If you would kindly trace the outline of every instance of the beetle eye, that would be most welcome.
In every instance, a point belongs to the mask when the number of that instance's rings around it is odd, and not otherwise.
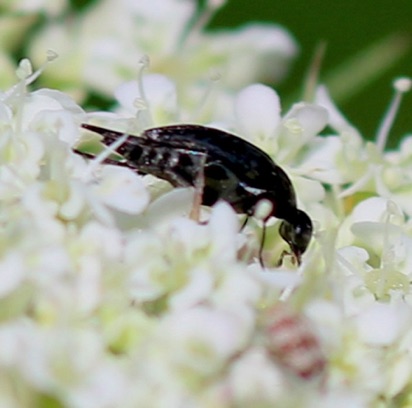
[[[282,238],[288,243],[290,243],[290,224],[285,221],[282,221],[279,228],[279,232]]]
[[[304,211],[298,210],[297,213],[298,215],[296,219],[295,230],[295,239],[299,244],[303,253],[310,242],[312,236],[313,228],[312,221]]]

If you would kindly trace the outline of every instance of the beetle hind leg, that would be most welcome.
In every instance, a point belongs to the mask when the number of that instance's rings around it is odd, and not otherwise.
[[[191,210],[189,216],[189,218],[195,221],[200,222],[200,211],[203,199],[204,190],[205,186],[205,178],[204,171],[206,160],[206,155],[202,154],[199,158],[198,174],[196,176],[194,180],[194,186],[195,192]]]

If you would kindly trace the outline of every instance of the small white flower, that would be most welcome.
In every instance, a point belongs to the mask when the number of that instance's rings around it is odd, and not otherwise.
[[[206,301],[212,293],[213,289],[214,281],[213,277],[207,269],[196,268],[192,270],[187,283],[184,287],[173,294],[170,299],[170,307],[171,311],[177,311],[190,308],[191,307]]]
[[[225,360],[236,353],[243,345],[246,339],[246,335],[238,318],[230,313],[216,309],[215,310],[203,306],[199,306],[181,312],[172,314],[166,318],[161,327],[164,333],[168,333],[168,338],[171,343],[180,345],[180,353],[173,357],[180,363],[201,371],[215,370],[219,368]]]
[[[204,26],[224,1],[206,0],[202,13],[194,19],[195,3],[189,0],[117,1],[103,0],[73,16],[72,25],[47,22],[30,48],[56,45],[63,57],[42,79],[65,81],[79,99],[91,91],[117,99],[119,105],[110,112],[86,113],[64,93],[52,89],[28,90],[48,63],[34,71],[29,60],[22,60],[16,72],[18,84],[0,94],[0,349],[0,405],[23,406],[50,401],[62,406],[111,408],[140,406],[189,407],[234,406],[373,407],[409,401],[412,360],[412,308],[411,170],[412,138],[405,138],[395,151],[383,151],[402,94],[410,89],[410,78],[401,78],[394,83],[395,95],[374,142],[366,142],[335,106],[325,87],[318,88],[314,104],[297,103],[284,115],[277,91],[253,81],[280,79],[297,48],[290,36],[279,27],[256,25],[225,32],[204,32]],[[282,204],[284,197],[261,205],[244,231],[239,231],[241,217],[225,201],[200,211],[200,222],[188,218],[194,199],[193,188],[176,189],[150,175],[140,176],[130,169],[103,163],[121,144],[147,127],[188,121],[228,129],[262,148],[291,178],[299,204],[313,219],[314,237],[299,266],[284,263],[282,267],[263,270],[251,260],[258,238],[256,231],[273,206]],[[71,150],[80,137],[80,124],[90,121],[125,133],[89,162]],[[264,249],[279,257],[285,245],[279,236],[278,220],[269,221]],[[302,314],[282,314],[282,330],[264,314],[280,301]],[[38,0],[29,6],[22,0],[12,10],[51,10],[47,1]],[[308,380],[305,367],[324,367],[325,375],[317,381]],[[311,329],[296,324],[306,316],[312,321]],[[312,360],[314,353],[300,353],[311,348],[322,359]],[[89,135],[90,149],[99,138]],[[10,378],[19,393],[10,393]],[[296,368],[294,377],[286,368]],[[319,135],[327,125],[327,135]]]
[[[281,118],[281,113],[280,98],[274,90],[266,86],[259,84],[255,84],[244,88],[238,95],[235,102],[235,109],[237,122],[242,135],[251,139],[257,142],[262,141],[268,138],[273,138],[280,124]]]
[[[157,125],[168,124],[177,120],[177,97],[175,84],[171,80],[164,76],[159,74],[144,75],[140,85],[138,81],[132,81],[124,83],[115,90],[115,95],[121,106],[127,113],[137,117],[144,125],[145,121],[147,127],[153,126],[155,122]]]
[[[0,298],[5,297],[19,286],[23,280],[25,276],[25,271],[24,262],[18,254],[17,251],[13,253],[9,253],[0,263],[0,279],[2,283],[0,287]]]
[[[367,344],[381,346],[387,346],[391,345],[401,337],[406,332],[412,321],[412,310],[410,306],[402,302],[387,304],[377,302],[373,305],[371,305],[360,313],[355,319],[362,341]]]
[[[234,262],[236,258],[237,242],[238,242],[237,233],[239,228],[237,218],[232,208],[226,202],[219,202],[213,207],[208,224],[208,230],[210,231],[212,243],[212,259],[214,258],[219,260],[219,262]]]
[[[251,349],[234,363],[229,374],[229,387],[230,393],[234,402],[251,406],[262,402],[273,403],[282,399],[287,393],[288,387],[281,370],[271,363],[269,359],[262,349]]]
[[[325,109],[314,105],[303,104],[296,104],[282,119],[279,97],[271,88],[261,85],[252,85],[240,91],[235,102],[236,118],[240,125],[239,130],[249,139],[275,158],[277,163],[285,164],[295,159],[301,148],[318,133],[323,129],[327,122],[327,113]]]
[[[98,185],[92,187],[95,195],[101,199],[104,204],[119,211],[125,212],[131,214],[137,214],[143,211],[149,201],[149,195],[140,177],[134,172],[129,169],[113,166],[104,166],[101,171],[100,176],[100,181]]]
[[[328,137],[319,137],[313,140],[307,147],[304,158],[298,169],[301,173],[320,181],[323,183],[336,184],[341,184],[346,183],[345,176],[336,165],[343,148],[343,142],[341,138],[334,136]]]
[[[245,86],[258,80],[264,82],[279,83],[285,76],[289,65],[291,61],[296,55],[299,47],[289,33],[279,26],[266,24],[248,24],[232,32],[228,30],[212,34],[210,41],[210,45],[205,41],[203,46],[209,46],[212,52],[222,63],[216,67],[221,73],[223,81],[234,89]],[[242,65],[242,69],[238,68]]]

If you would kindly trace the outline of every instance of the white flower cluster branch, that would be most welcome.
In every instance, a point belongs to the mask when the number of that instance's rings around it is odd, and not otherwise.
[[[63,43],[67,48],[48,55],[48,62],[35,72],[26,58],[17,66],[15,84],[0,91],[0,407],[37,407],[104,408],[163,407],[356,407],[410,406],[412,399],[412,135],[405,135],[397,150],[387,151],[385,146],[402,97],[412,87],[409,77],[394,82],[394,96],[374,142],[367,142],[337,109],[325,86],[318,86],[314,103],[298,102],[282,113],[280,97],[272,88],[255,82],[269,72],[279,78],[297,49],[291,37],[278,27],[256,25],[222,33],[205,33],[204,24],[223,2],[207,1],[203,15],[194,19],[194,2],[185,0],[96,2],[68,23],[47,25],[31,45],[32,58],[44,47],[55,49]],[[266,269],[257,260],[262,223],[257,218],[241,229],[242,218],[225,201],[201,210],[202,223],[189,218],[194,191],[187,188],[172,189],[165,181],[105,162],[128,137],[137,137],[146,127],[185,122],[205,124],[234,133],[263,149],[288,174],[294,186],[299,205],[312,219],[316,231],[299,267],[286,261],[277,266],[286,244],[279,235],[279,220],[269,222],[263,253]],[[53,81],[53,65],[73,86],[72,96],[85,85],[116,100],[113,110],[88,112],[58,87],[35,89],[33,82],[38,78]],[[123,137],[106,149],[80,126],[87,122],[125,133]],[[38,2],[38,8],[57,15],[68,5],[48,2]],[[211,86],[203,84],[207,70],[217,70],[222,78]],[[21,12],[35,5],[21,0],[14,5]],[[94,159],[84,159],[76,149],[92,150]]]

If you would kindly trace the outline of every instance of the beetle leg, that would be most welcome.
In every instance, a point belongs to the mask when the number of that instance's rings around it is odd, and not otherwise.
[[[287,255],[289,255],[289,252],[285,250],[283,250],[278,261],[277,262],[275,266],[278,267],[280,267],[282,265],[284,257]]]
[[[263,225],[262,231],[262,235],[259,250],[259,262],[262,268],[265,268],[263,260],[263,252],[264,244],[266,236],[266,222],[264,222]]]
[[[199,222],[200,218],[200,212],[201,206],[203,199],[203,194],[205,183],[204,171],[206,160],[206,156],[207,155],[203,154],[199,156],[199,160],[198,173],[195,178],[194,183],[195,192],[192,207],[189,216],[189,218],[198,222]]]
[[[240,232],[245,228],[247,224],[249,219],[249,215],[247,214],[240,228],[240,229],[239,233]]]
[[[300,266],[301,262],[301,258],[293,253],[286,250],[283,250],[277,263],[276,262],[276,267],[280,267],[283,263],[283,260],[285,256],[292,256],[292,264],[297,264],[295,265]]]

